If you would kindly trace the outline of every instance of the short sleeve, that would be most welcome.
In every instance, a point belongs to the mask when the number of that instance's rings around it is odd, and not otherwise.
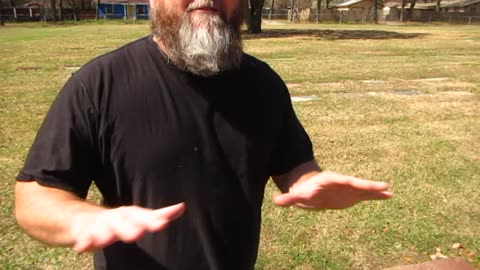
[[[272,151],[271,175],[274,176],[283,174],[288,172],[297,166],[303,163],[314,159],[312,143],[308,135],[295,114],[288,91],[285,86],[284,97],[282,102],[283,110],[281,116],[281,128],[275,143],[273,153]]]
[[[83,198],[87,195],[88,190],[97,170],[98,166],[95,143],[96,139],[96,111],[83,84],[73,75],[67,82],[53,103],[37,134],[33,144],[30,149],[24,165],[17,177],[17,181],[36,181],[41,185],[57,188],[72,192]]]

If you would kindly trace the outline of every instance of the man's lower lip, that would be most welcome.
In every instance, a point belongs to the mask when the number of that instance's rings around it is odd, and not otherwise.
[[[191,11],[194,12],[198,12],[211,13],[215,13],[219,12],[215,9],[209,8],[198,8],[200,9],[195,9]]]

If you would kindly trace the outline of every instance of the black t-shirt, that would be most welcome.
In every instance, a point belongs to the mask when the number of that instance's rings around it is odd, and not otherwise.
[[[95,269],[253,269],[257,255],[264,188],[270,176],[283,174],[300,164],[313,159],[311,142],[295,115],[286,86],[276,73],[266,64],[244,53],[241,69],[205,78],[181,71],[171,64],[149,36],[138,40],[88,63],[69,79],[53,104],[37,135],[23,168],[17,177],[19,181],[36,180],[39,184],[71,191],[84,199],[93,180],[103,196],[103,204],[112,207],[132,204],[155,209],[182,202],[187,204],[187,212],[163,231],[148,234],[133,244],[116,243],[95,254]]]

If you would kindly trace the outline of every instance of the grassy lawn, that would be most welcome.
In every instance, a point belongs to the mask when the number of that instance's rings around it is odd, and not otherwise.
[[[265,31],[261,36],[245,36],[245,51],[268,62],[285,80],[294,96],[315,96],[314,100],[294,103],[296,111],[312,138],[319,163],[327,169],[366,178],[388,181],[396,195],[391,201],[366,203],[346,210],[313,212],[274,207],[270,199],[277,191],[272,184],[268,185],[264,204],[263,225],[257,269],[377,269],[431,260],[432,255],[462,258],[480,270],[480,83],[480,28],[476,26],[424,25],[408,26],[313,24],[288,24],[280,22],[264,22]],[[14,179],[50,103],[70,74],[93,57],[112,50],[149,32],[147,24],[108,23],[58,26],[35,24],[8,24],[0,30],[0,230],[0,269],[92,269],[90,254],[76,255],[71,250],[46,247],[32,241],[17,228],[12,217]],[[462,248],[452,248],[453,243],[460,243]]]

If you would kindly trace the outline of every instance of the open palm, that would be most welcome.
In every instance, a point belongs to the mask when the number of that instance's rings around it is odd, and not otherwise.
[[[350,207],[359,202],[366,200],[381,200],[390,198],[393,194],[387,191],[388,187],[388,183],[371,181],[338,174],[331,172],[322,172],[308,179],[295,184],[290,188],[288,193],[281,194],[274,197],[275,204],[282,206],[287,206],[294,205],[302,208],[311,209],[340,209]]]

